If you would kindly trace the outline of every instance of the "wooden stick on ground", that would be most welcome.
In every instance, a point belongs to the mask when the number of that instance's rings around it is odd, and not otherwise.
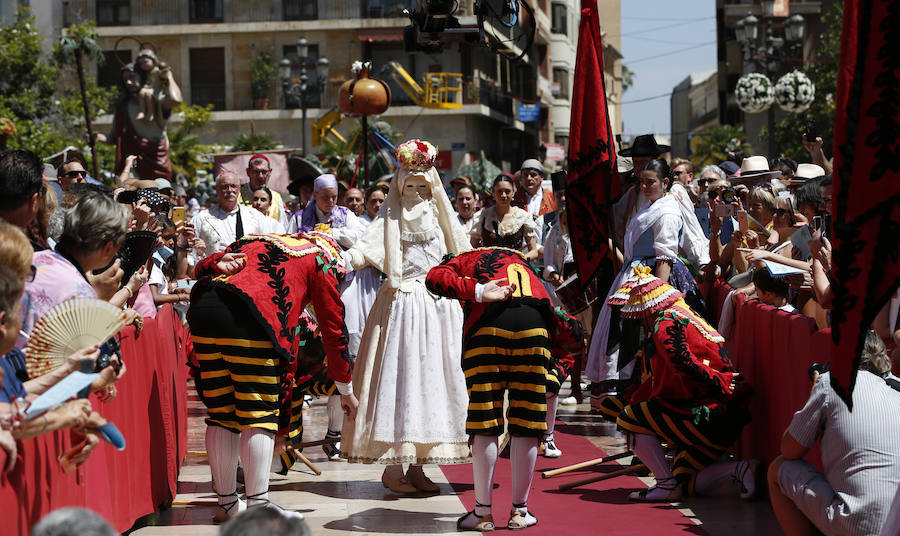
[[[632,466],[613,472],[567,483],[562,484],[557,488],[560,490],[565,490],[600,481],[606,480],[639,472],[645,470],[646,466],[642,464]]]
[[[594,459],[576,464],[542,472],[542,478],[550,478],[562,474],[590,467],[612,461],[618,460],[633,455],[629,450],[621,453],[601,458]]]
[[[309,468],[318,476],[322,475],[322,471],[317,468],[311,461],[300,452],[298,450],[294,450],[294,455]]]

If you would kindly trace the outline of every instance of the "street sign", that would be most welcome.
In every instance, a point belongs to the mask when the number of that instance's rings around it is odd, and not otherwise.
[[[522,122],[535,122],[540,120],[540,103],[524,103],[520,102],[518,106],[518,120]]]
[[[566,151],[563,145],[554,143],[545,143],[546,153],[546,160],[553,161],[561,162],[565,160],[566,156]]]
[[[452,142],[451,145],[451,150],[454,151],[463,151],[467,148],[465,142]]]

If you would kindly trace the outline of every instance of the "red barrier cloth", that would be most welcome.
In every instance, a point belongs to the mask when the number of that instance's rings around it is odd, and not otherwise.
[[[107,443],[101,442],[84,465],[68,476],[61,471],[57,458],[74,444],[69,431],[61,431],[18,442],[18,460],[13,472],[0,474],[0,511],[4,511],[4,534],[27,535],[34,524],[46,513],[65,506],[85,507],[95,511],[111,523],[119,533],[129,529],[137,519],[156,510],[175,496],[178,473],[186,453],[187,421],[185,331],[171,305],[161,308],[156,319],[147,319],[139,335],[131,326],[121,332],[122,355],[128,371],[117,385],[119,395],[111,403],[100,403],[92,396],[92,405],[104,418],[115,423],[126,439],[126,450],[120,453]],[[0,464],[5,464],[5,452],[0,451]]]
[[[593,0],[582,0],[581,18],[575,68],[570,122],[569,165],[566,187],[567,218],[573,251],[580,279],[586,283],[594,278],[608,252],[608,208],[612,199],[619,195],[621,187],[613,172],[616,157],[606,100],[601,32],[599,24],[597,2]]]
[[[835,359],[831,363],[832,386],[852,409],[851,393],[855,382],[859,359],[866,335],[873,320],[900,283],[900,250],[897,238],[900,227],[900,169],[897,164],[900,111],[897,101],[900,84],[896,61],[897,39],[896,28],[900,21],[900,10],[890,0],[866,0],[845,3],[844,8],[834,133],[833,216],[832,242],[834,246],[831,278],[834,296],[831,327]]]
[[[741,459],[756,458],[768,463],[780,454],[781,437],[796,411],[802,408],[808,398],[812,385],[806,372],[812,363],[831,361],[832,350],[829,330],[816,331],[815,320],[799,314],[793,315],[753,300],[748,301],[741,295],[735,311],[735,327],[731,338],[726,341],[726,347],[738,370],[756,391],[749,407],[752,419],[743,432],[738,448]],[[707,302],[717,315],[728,292],[733,289],[720,280],[710,288]],[[818,447],[808,459],[820,466]]]

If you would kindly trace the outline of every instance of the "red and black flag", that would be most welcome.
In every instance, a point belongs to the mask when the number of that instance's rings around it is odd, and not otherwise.
[[[610,201],[619,195],[621,188],[614,174],[616,154],[608,114],[604,78],[602,43],[596,0],[582,0],[581,18],[572,96],[566,198],[569,231],[579,276],[584,283],[593,279],[608,251],[608,218]]]
[[[845,3],[835,122],[833,192],[833,234],[832,287],[834,294],[832,318],[832,338],[835,345],[831,365],[832,385],[852,409],[851,396],[865,336],[877,314],[900,283],[900,135],[900,35],[896,30],[900,25],[900,8],[889,0],[861,0]]]

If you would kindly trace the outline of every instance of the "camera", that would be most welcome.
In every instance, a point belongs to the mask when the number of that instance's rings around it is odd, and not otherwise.
[[[818,135],[816,130],[816,126],[815,121],[811,119],[807,119],[805,124],[804,135],[806,141],[811,142],[815,142]]]
[[[132,204],[136,202],[138,197],[138,190],[125,190],[118,193],[116,197],[116,201],[120,203],[127,204]]]
[[[100,346],[100,356],[97,358],[94,372],[100,372],[111,364],[112,355],[118,357],[118,359],[113,366],[115,372],[117,376],[121,369],[122,358],[121,357],[121,347],[118,339],[112,337]]]
[[[729,204],[736,202],[737,198],[737,193],[735,189],[729,186],[724,188],[721,192],[720,197],[724,203]]]
[[[808,372],[808,376],[810,381],[814,381],[814,374],[817,373],[820,375],[830,370],[830,362],[824,363],[814,363],[809,367]]]

